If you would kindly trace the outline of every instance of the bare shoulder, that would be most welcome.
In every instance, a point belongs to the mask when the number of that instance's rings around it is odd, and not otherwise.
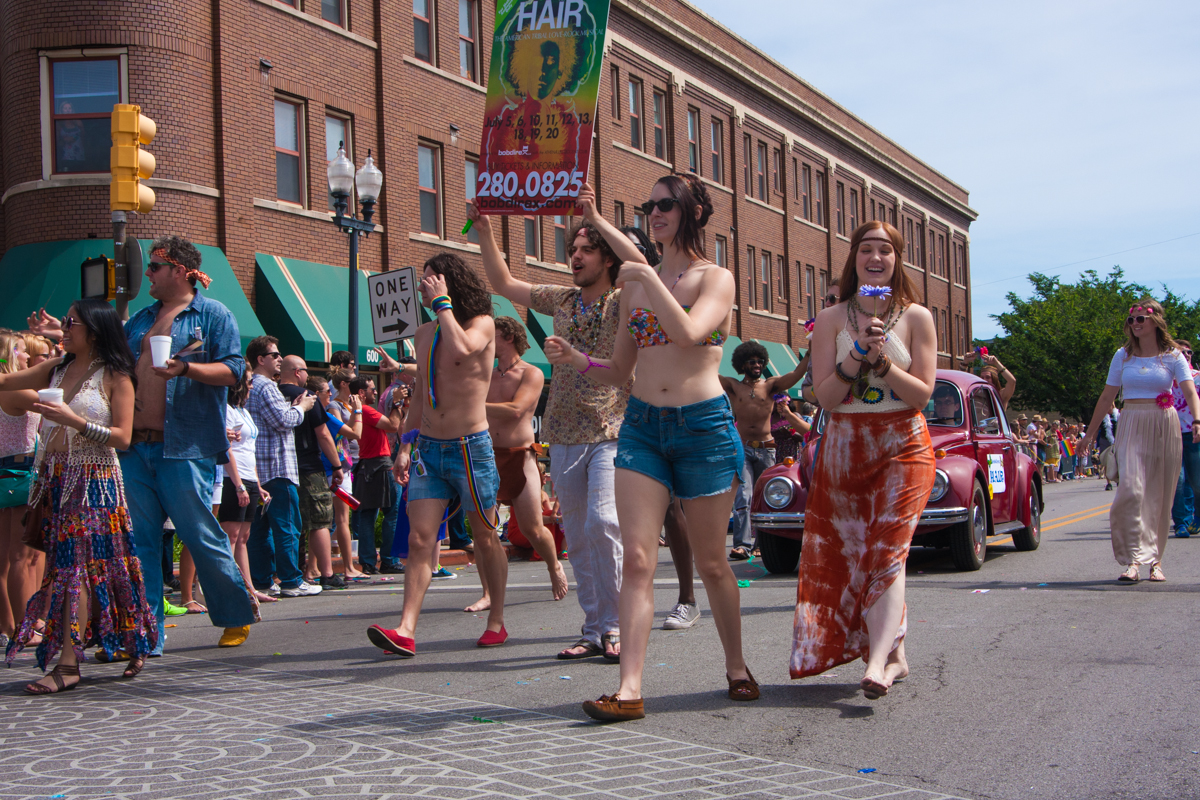
[[[466,328],[477,330],[487,333],[495,331],[495,321],[493,317],[482,313],[481,315],[474,317],[468,321]]]
[[[832,326],[835,330],[845,325],[847,320],[848,308],[848,303],[838,303],[824,309],[818,313],[815,319],[815,325],[814,330],[817,328],[825,329]]]
[[[704,262],[700,264],[694,265],[691,269],[700,271],[701,278],[706,286],[721,287],[734,285],[734,278],[731,271],[712,262]]]
[[[906,309],[906,313],[910,315],[915,315],[916,318],[931,324],[933,323],[933,318],[931,312],[925,306],[915,302],[911,302]]]

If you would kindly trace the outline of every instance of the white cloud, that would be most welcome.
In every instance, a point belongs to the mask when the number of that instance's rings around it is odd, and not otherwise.
[[[1002,3],[925,2],[903,6],[872,0],[854,3],[801,3],[778,0],[692,0],[698,6],[903,147],[971,192],[971,204],[981,216],[971,228],[974,329],[983,338],[998,332],[989,315],[1006,310],[1005,292],[1029,293],[1029,284],[1021,277],[1033,271],[1056,273],[1061,265],[1200,231],[1200,102],[1200,3],[1151,0],[1142,3],[1013,1]],[[1065,281],[1092,267],[1104,274],[1114,263],[1122,264],[1128,277],[1156,287],[1163,282],[1192,299],[1200,296],[1199,236],[1062,269]]]

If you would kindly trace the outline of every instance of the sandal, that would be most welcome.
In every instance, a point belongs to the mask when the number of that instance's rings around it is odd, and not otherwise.
[[[571,646],[558,653],[557,658],[561,660],[574,660],[593,657],[604,654],[604,648],[585,638],[582,638]],[[567,652],[577,648],[585,648],[583,652],[579,653],[575,653]]]
[[[78,664],[70,666],[57,664],[49,674],[57,687],[53,688],[32,681],[23,688],[26,693],[34,695],[43,695],[52,694],[73,689],[78,685],[79,681],[68,685],[63,679],[63,675],[81,677]]]
[[[603,656],[606,660],[612,663],[620,663],[620,655],[619,651],[610,655],[609,646],[612,646],[615,650],[620,644],[620,637],[619,632],[607,632],[601,636],[601,645],[604,649]]]
[[[733,547],[729,554],[729,559],[739,561],[750,559],[750,555],[744,547]]]
[[[729,685],[728,694],[729,700],[742,701],[751,701],[759,699],[760,695],[759,686],[748,669],[747,670],[748,679],[733,679],[726,675]]]
[[[1140,580],[1138,566],[1135,564],[1131,564],[1118,578],[1118,582],[1127,583],[1135,583]]]
[[[1157,563],[1151,566],[1149,577],[1149,580],[1153,582],[1165,582],[1166,580],[1165,575],[1160,564]]]
[[[40,645],[44,639],[46,632],[45,622],[40,621],[35,626],[28,642],[25,643],[24,647],[34,647]]]
[[[183,607],[187,609],[187,614],[203,614],[208,612],[207,608],[197,601],[193,599],[186,602]]]
[[[131,679],[137,676],[143,669],[145,665],[145,657],[139,657],[131,660],[129,666],[124,670],[123,675],[126,679]]]

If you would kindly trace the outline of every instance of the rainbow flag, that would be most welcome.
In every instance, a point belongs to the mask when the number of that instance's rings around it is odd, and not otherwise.
[[[1075,449],[1073,444],[1067,439],[1063,439],[1061,442],[1064,451],[1066,455],[1070,457],[1075,455]]]

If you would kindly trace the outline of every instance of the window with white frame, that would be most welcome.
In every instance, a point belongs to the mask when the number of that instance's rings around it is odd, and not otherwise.
[[[418,147],[418,188],[421,232],[441,236],[442,229],[440,200],[441,182],[440,148],[432,144],[422,143]]]
[[[303,111],[303,105],[299,101],[277,97],[274,101],[277,200],[299,205],[304,204]]]
[[[476,198],[476,190],[478,182],[478,177],[479,167],[477,158],[473,156],[468,156],[465,161],[465,195],[467,202],[467,207],[469,211],[469,202]],[[479,244],[479,236],[478,229],[473,225],[467,233],[467,241],[475,244]]]
[[[349,117],[327,113],[325,119],[325,139],[327,164],[333,161],[336,157],[339,146],[344,147],[347,158],[353,163],[354,159],[351,135],[351,123]],[[334,210],[334,197],[329,193],[328,198],[328,210]]]
[[[48,62],[50,120],[49,118],[51,172],[55,174],[106,173],[110,171],[111,115],[113,105],[125,101],[123,94],[122,65],[124,55],[95,58],[50,58]]]
[[[478,28],[478,5],[477,0],[459,0],[459,36],[460,76],[474,82],[478,82],[479,69],[478,64],[477,32]]]

